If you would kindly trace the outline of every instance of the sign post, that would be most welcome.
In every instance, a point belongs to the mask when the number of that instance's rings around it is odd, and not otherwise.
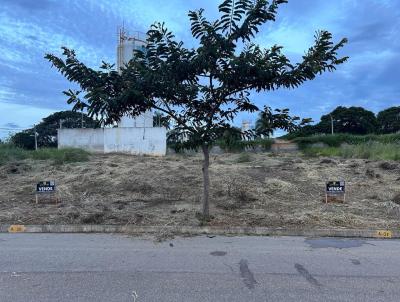
[[[36,186],[36,204],[38,204],[39,195],[40,196],[45,196],[43,195],[50,196],[52,200],[54,198],[56,204],[58,203],[58,199],[56,195],[56,186],[54,181],[40,181]]]
[[[340,201],[338,202],[344,203],[346,199],[346,196],[345,181],[328,181],[326,184],[326,200],[325,198],[326,203]]]

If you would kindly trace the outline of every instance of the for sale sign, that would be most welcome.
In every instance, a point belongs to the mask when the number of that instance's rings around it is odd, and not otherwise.
[[[346,190],[345,181],[329,181],[327,182],[326,183],[326,203],[331,202],[341,202],[341,203],[345,202]]]
[[[326,183],[326,191],[327,193],[336,194],[345,193],[345,182],[343,181],[330,181]]]
[[[36,192],[39,193],[51,193],[55,192],[55,182],[53,181],[41,181],[43,182],[39,182],[36,187]]]
[[[42,181],[36,184],[36,204],[38,204],[39,200],[44,201],[52,201],[56,203],[56,205],[59,201],[58,195],[56,191],[56,186],[55,181]]]

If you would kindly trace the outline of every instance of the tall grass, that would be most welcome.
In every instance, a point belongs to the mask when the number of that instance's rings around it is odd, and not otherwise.
[[[31,151],[31,158],[35,160],[53,160],[54,164],[58,164],[59,165],[67,163],[88,161],[89,157],[89,153],[81,149],[71,148],[56,149],[54,148],[45,148],[35,151]]]
[[[53,161],[54,164],[60,165],[66,163],[88,161],[90,153],[80,149],[70,148],[61,149],[49,148],[38,149],[37,151],[25,150],[14,146],[10,144],[0,144],[0,166],[10,162],[27,159],[38,160],[48,160]]]
[[[10,144],[0,144],[0,165],[3,165],[7,163],[7,162],[21,160],[28,158],[28,153],[30,152],[20,148],[18,148]]]
[[[330,147],[338,147],[344,144],[356,145],[359,144],[365,144],[371,142],[378,142],[384,144],[400,144],[400,134],[374,135],[376,134],[364,135],[337,134],[335,135],[319,135],[307,137],[298,137],[292,141],[298,143],[299,147],[303,149],[313,144],[322,143]]]
[[[339,147],[306,147],[303,151],[306,156],[326,156],[330,157],[335,156],[346,158],[359,158],[363,159],[384,160],[389,160],[400,161],[400,144],[392,143],[386,143],[370,141],[369,142],[352,145],[346,145]]]

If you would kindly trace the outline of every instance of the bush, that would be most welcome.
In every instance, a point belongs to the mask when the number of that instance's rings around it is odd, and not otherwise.
[[[252,160],[252,158],[250,154],[248,153],[240,153],[236,160],[237,163],[242,163],[251,162]]]
[[[35,142],[34,133],[32,129],[28,130],[26,130],[12,135],[10,139],[11,143],[17,147],[29,150],[34,150],[35,148]]]

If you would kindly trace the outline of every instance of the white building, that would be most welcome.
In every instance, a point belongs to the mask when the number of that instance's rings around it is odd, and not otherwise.
[[[69,147],[73,147],[85,149],[90,151],[107,153],[112,152],[120,152],[134,154],[141,154],[163,156],[166,154],[166,129],[163,127],[153,127],[153,114],[150,110],[143,114],[134,118],[127,115],[122,117],[116,128],[82,129],[58,129],[58,148]],[[117,67],[119,71],[134,56],[134,50],[141,50],[145,48],[146,44],[146,38],[144,34],[136,33],[130,37],[123,28],[119,32],[119,40],[117,50]]]

